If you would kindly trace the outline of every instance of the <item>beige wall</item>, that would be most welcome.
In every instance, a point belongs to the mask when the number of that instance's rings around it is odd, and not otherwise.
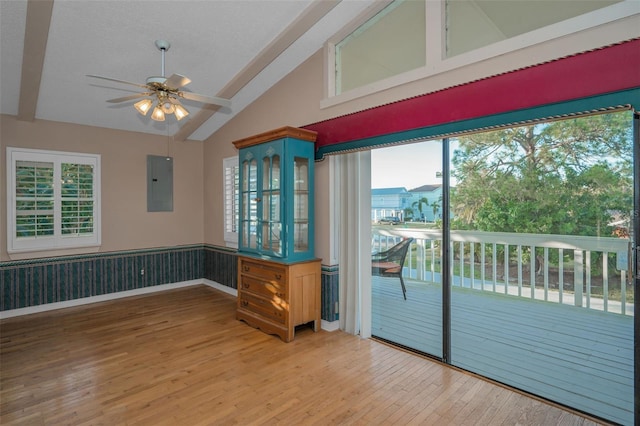
[[[166,137],[47,121],[21,122],[10,116],[0,116],[0,160],[1,168],[0,201],[0,260],[7,261],[9,257],[6,248],[6,146],[15,147],[101,154],[102,243],[100,252],[203,243],[203,181],[202,142],[168,142]],[[174,212],[146,212],[146,157],[150,155],[168,155],[174,158]],[[54,253],[30,253],[12,257],[29,258],[64,254],[58,251]]]

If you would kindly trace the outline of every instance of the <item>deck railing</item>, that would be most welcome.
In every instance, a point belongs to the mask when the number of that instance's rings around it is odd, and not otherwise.
[[[634,297],[630,281],[629,267],[630,240],[619,238],[469,231],[451,231],[451,264],[453,268],[452,285],[474,289],[547,301],[626,315],[634,315]],[[442,235],[441,230],[392,227],[374,227],[372,231],[372,251],[377,252],[389,248],[404,238],[415,238],[403,269],[403,276],[420,281],[440,282],[440,275]]]

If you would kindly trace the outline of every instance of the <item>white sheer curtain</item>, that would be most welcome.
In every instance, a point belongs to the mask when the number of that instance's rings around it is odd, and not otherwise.
[[[371,242],[371,182],[370,151],[346,154],[338,156],[337,179],[339,207],[340,214],[339,229],[340,252],[339,257],[339,319],[340,329],[352,334],[359,334],[366,339],[371,336],[371,269],[370,264]]]

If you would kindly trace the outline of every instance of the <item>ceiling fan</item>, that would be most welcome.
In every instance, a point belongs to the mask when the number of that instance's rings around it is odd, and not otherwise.
[[[165,121],[165,114],[174,114],[178,121],[187,116],[189,112],[183,107],[179,100],[180,98],[225,107],[231,107],[231,100],[218,97],[212,97],[180,90],[192,81],[188,78],[179,74],[174,74],[169,77],[165,77],[165,53],[170,47],[170,43],[164,40],[156,40],[155,44],[162,54],[161,76],[154,76],[148,77],[145,85],[97,75],[86,75],[90,77],[132,85],[146,90],[145,92],[109,100],[106,102],[118,103],[146,97],[133,105],[142,115],[146,115],[152,108],[155,100],[157,101],[150,118],[156,121]]]

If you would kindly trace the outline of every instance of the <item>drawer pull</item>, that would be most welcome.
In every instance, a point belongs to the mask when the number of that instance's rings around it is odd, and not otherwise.
[[[280,280],[282,277],[282,275],[280,274],[275,274],[275,278],[278,280]]]
[[[242,306],[247,307],[249,304],[249,302],[245,300],[242,300],[241,302]]]
[[[250,284],[245,282],[243,282],[243,288],[247,289],[250,288]]]
[[[250,271],[250,267],[245,265],[244,264],[243,269],[245,272],[249,272]]]

